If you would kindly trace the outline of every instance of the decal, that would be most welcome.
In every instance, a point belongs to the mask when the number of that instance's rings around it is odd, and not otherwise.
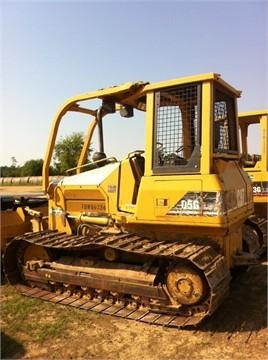
[[[104,211],[106,210],[105,205],[106,204],[94,204],[96,203],[88,204],[84,204],[82,203],[81,207],[83,211]]]
[[[200,208],[200,202],[197,200],[188,199],[186,200],[182,200],[181,203],[181,208],[185,210],[199,210]]]
[[[167,213],[167,215],[199,216],[222,216],[226,214],[230,211],[243,207],[247,203],[245,189],[241,188],[242,189],[230,190],[223,192],[189,192],[172,207]]]
[[[255,185],[253,185],[253,194],[261,194],[262,193],[262,189],[261,186]]]
[[[53,208],[49,210],[49,214],[53,215],[54,216],[61,216],[64,212],[62,209],[58,208]]]
[[[253,193],[253,195],[263,196],[267,196],[268,194],[268,182],[266,181],[262,182],[254,182],[252,187]]]
[[[116,191],[116,185],[108,185],[108,190],[107,188],[108,193],[115,193]]]
[[[168,211],[167,215],[179,215],[202,216],[217,216],[223,214],[224,212],[223,208],[222,193],[218,192],[189,192],[172,208]]]

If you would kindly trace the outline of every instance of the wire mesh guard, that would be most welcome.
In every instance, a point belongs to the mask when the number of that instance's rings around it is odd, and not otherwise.
[[[184,165],[183,166],[187,165],[196,144],[199,143],[198,134],[199,118],[198,95],[198,85],[191,85],[189,86],[177,86],[176,88],[164,89],[156,94],[155,105],[156,103],[155,141],[156,143],[154,155],[154,167],[162,166],[169,167]]]
[[[226,94],[216,89],[215,95],[214,110],[214,152],[220,152],[237,151],[236,131],[235,120],[235,115],[233,99]]]

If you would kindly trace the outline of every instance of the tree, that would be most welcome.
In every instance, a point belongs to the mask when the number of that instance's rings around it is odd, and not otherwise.
[[[42,159],[38,159],[36,160],[30,160],[26,162],[25,163],[22,167],[21,170],[21,176],[41,176],[42,174],[43,161]]]
[[[15,157],[11,157],[11,166],[1,166],[0,169],[0,176],[3,177],[16,177],[20,176],[20,171],[21,169],[18,165],[18,163]]]
[[[15,157],[13,157],[15,156],[11,157],[11,163],[12,163],[11,167],[16,168],[18,164],[18,163]]]
[[[81,151],[83,144],[83,132],[75,132],[70,135],[60,139],[56,144],[53,157],[54,163],[57,173],[62,174],[68,169],[76,167],[78,162]],[[90,153],[90,149],[88,149],[87,161]]]
[[[77,166],[78,161],[84,141],[82,132],[75,132],[70,135],[60,139],[56,144],[53,157],[54,162],[54,166],[50,166],[49,171],[49,175],[63,175],[67,169],[73,168]],[[25,162],[25,164],[21,167],[17,165],[17,161],[14,156],[11,158],[12,166],[0,166],[0,176],[3,177],[35,176],[42,176],[43,159],[33,159]],[[90,147],[87,151],[85,162],[89,162],[89,157],[92,150]]]

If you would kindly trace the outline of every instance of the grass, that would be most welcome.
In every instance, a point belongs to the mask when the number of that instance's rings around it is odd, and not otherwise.
[[[78,323],[82,325],[88,326],[94,317],[94,313],[85,312],[78,309],[46,302],[36,299],[26,297],[19,294],[9,285],[1,285],[1,292],[1,359],[10,358],[22,350],[22,343],[29,341],[36,343],[42,344],[46,341],[68,337],[69,330],[72,325]]]
[[[56,317],[52,322],[48,323],[41,323],[38,328],[37,339],[38,342],[43,343],[46,339],[60,337],[66,330],[66,323],[67,325],[69,320],[65,314],[61,314],[61,315]]]

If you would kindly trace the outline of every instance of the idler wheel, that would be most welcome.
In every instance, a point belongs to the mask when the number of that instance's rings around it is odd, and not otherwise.
[[[199,302],[203,298],[207,291],[207,286],[202,276],[198,270],[194,268],[189,265],[175,265],[168,273],[166,283],[168,291],[171,297],[176,304],[189,305],[193,305]]]
[[[117,251],[111,248],[107,247],[104,251],[104,256],[107,261],[112,262],[116,261],[118,259],[118,255]]]

